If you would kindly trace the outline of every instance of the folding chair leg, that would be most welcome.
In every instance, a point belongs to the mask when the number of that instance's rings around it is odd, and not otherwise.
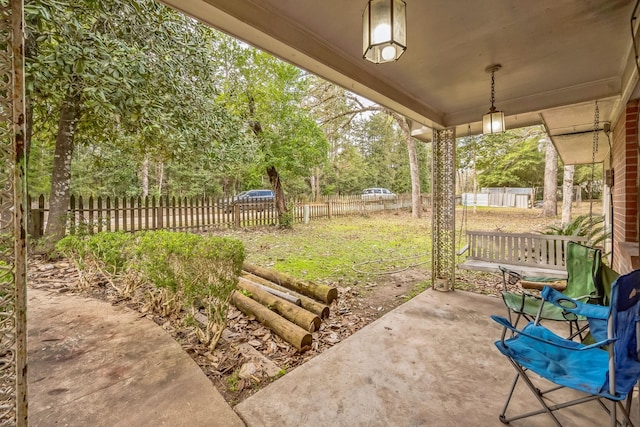
[[[620,406],[621,412],[625,422],[620,425],[626,426],[633,427],[634,425],[630,418],[630,411],[632,402],[632,398],[633,390],[628,396],[624,405],[619,401],[615,403]],[[612,426],[616,427],[617,423],[617,415],[614,408],[612,415]]]
[[[512,397],[518,381],[520,375],[521,374],[517,373],[516,374],[513,381],[508,395],[502,410],[499,417],[502,422],[504,422],[503,419],[505,419],[505,415],[509,404]]]
[[[518,374],[514,380],[511,389],[511,391],[508,397],[502,412],[499,418],[501,422],[507,424],[511,421],[543,413],[547,413],[553,420],[557,427],[562,427],[562,425],[549,407],[543,399],[538,389],[531,381],[526,374],[523,368],[512,360],[510,357],[506,357],[516,370]],[[507,408],[514,391],[519,378],[521,378],[529,388],[544,409],[523,414],[514,417],[506,418],[506,412]]]

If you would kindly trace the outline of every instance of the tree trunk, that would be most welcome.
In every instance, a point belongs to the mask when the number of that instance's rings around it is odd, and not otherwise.
[[[148,154],[145,155],[141,168],[141,194],[143,198],[147,198],[149,191],[149,161]]]
[[[69,205],[70,193],[71,165],[74,146],[74,137],[76,126],[80,116],[80,97],[76,94],[68,94],[61,108],[59,124],[54,155],[48,220],[45,235],[48,245],[52,246],[59,240],[65,236],[67,216],[67,210]]]
[[[320,185],[320,183],[322,172],[320,167],[316,167],[315,172],[312,177],[311,183],[312,191],[312,201],[317,201],[320,195],[321,190]]]
[[[563,173],[563,193],[562,216],[562,226],[565,226],[571,222],[572,212],[572,203],[573,187],[574,173],[575,169],[574,165],[565,165]]]
[[[547,217],[557,216],[557,153],[550,139],[548,139],[546,145],[545,168],[544,182],[543,215]]]
[[[286,204],[282,187],[278,172],[274,166],[267,166],[267,172],[270,183],[275,195],[275,204],[279,217],[280,217],[287,212]]]
[[[412,195],[412,218],[421,218],[422,216],[421,196],[420,179],[418,159],[416,150],[415,141],[412,137],[408,120],[394,113],[388,112],[396,121],[404,134],[408,152],[409,159]]]
[[[164,165],[162,161],[160,161],[157,166],[157,172],[158,190],[158,194],[162,196],[162,191],[164,176]]]
[[[421,218],[422,216],[421,195],[419,170],[417,154],[415,145],[415,141],[410,134],[406,134],[406,141],[408,150],[410,165],[410,171],[412,191],[412,217],[417,218]]]

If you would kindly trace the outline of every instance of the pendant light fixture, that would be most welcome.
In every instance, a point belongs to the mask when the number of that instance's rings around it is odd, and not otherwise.
[[[487,73],[491,73],[491,107],[488,113],[485,114],[482,119],[483,125],[483,134],[490,134],[501,133],[505,131],[504,113],[496,109],[494,104],[495,100],[495,80],[494,73],[501,69],[501,65],[499,64],[489,65],[485,70]]]
[[[369,0],[365,8],[363,15],[363,58],[375,63],[381,63],[397,61],[406,49],[406,3],[402,0]]]

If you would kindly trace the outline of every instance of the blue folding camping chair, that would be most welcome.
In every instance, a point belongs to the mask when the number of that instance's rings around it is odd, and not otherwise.
[[[627,425],[633,425],[629,416],[633,388],[640,377],[640,269],[618,277],[611,286],[610,305],[604,306],[585,303],[575,300],[549,287],[542,290],[543,305],[550,303],[587,319],[592,336],[597,342],[587,345],[557,335],[539,323],[540,316],[520,330],[513,326],[506,318],[499,316],[490,316],[503,326],[502,338],[494,343],[499,351],[508,358],[517,373],[499,418],[501,422],[506,423],[546,412],[558,426],[562,426],[554,412],[561,409],[591,401],[598,401],[604,410],[609,413],[612,427],[618,425],[617,412],[618,408]],[[543,408],[528,413],[510,416],[506,414],[517,384],[521,378]],[[551,402],[549,394],[562,388],[568,388],[583,392],[584,396],[563,403]],[[532,372],[553,384],[551,388],[543,391],[538,388],[529,376]],[[606,406],[605,401],[613,402]]]

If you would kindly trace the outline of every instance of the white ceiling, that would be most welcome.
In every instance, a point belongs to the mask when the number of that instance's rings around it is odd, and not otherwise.
[[[508,129],[541,123],[546,126],[564,163],[591,163],[595,99],[599,104],[600,122],[615,122],[628,98],[635,97],[638,78],[634,62],[631,32],[631,17],[636,2],[629,0],[485,0],[479,1],[407,0],[407,50],[398,62],[376,65],[362,59],[362,15],[366,0],[161,0],[167,4],[234,36],[402,114],[413,120],[415,130],[424,126],[438,129],[456,127],[458,135],[466,135],[470,124],[473,133],[479,133],[481,116],[488,111],[490,104],[490,75],[484,71],[488,65],[499,63],[503,68],[496,73],[496,107],[505,112]],[[598,152],[599,161],[605,157],[606,150]]]

